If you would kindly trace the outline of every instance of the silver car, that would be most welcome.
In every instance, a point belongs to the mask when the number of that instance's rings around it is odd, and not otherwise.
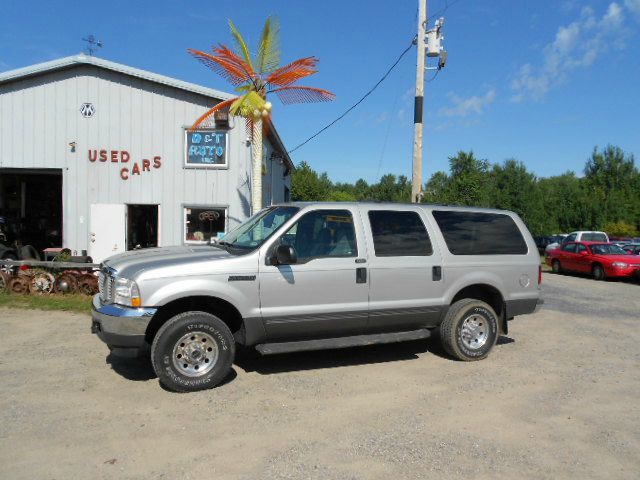
[[[485,359],[514,316],[533,312],[539,303],[540,263],[535,242],[519,217],[512,212],[484,209],[374,203],[298,203],[273,206],[262,210],[219,241],[207,246],[178,246],[135,251],[111,257],[104,262],[100,276],[100,292],[93,300],[92,329],[116,355],[149,355],[161,383],[175,391],[191,391],[214,387],[227,376],[234,360],[236,343],[254,347],[262,354],[349,347],[429,338],[436,329],[446,351],[454,358],[466,361]]]

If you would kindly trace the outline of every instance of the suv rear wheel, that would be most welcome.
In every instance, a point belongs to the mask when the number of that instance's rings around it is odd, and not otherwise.
[[[448,354],[459,360],[468,361],[480,360],[486,357],[497,341],[498,335],[498,322],[496,314],[490,305],[477,299],[463,299],[454,303],[450,308],[444,320],[440,326],[440,336],[443,347]]]
[[[151,349],[151,358],[153,367],[162,384],[171,390],[179,392],[197,391],[215,387],[228,375],[235,356],[235,340],[227,325],[219,318],[207,312],[186,312],[172,318],[160,328],[153,341]]]

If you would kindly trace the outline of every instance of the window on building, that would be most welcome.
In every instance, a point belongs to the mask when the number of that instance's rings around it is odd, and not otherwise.
[[[371,226],[375,253],[375,257],[404,256],[427,256],[433,254],[432,245],[424,225],[417,212],[405,211],[375,210],[368,213]]]
[[[450,252],[455,255],[499,255],[508,254],[523,255],[528,253],[528,247],[519,229],[511,217],[505,214],[479,212],[434,210],[433,215],[440,228]]]
[[[184,239],[185,243],[206,243],[211,239],[226,231],[226,209],[213,207],[209,208],[205,207],[184,207]]]

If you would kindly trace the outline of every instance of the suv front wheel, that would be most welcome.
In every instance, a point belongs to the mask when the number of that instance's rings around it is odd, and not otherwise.
[[[451,305],[440,327],[440,336],[443,347],[448,354],[459,360],[468,361],[480,360],[486,357],[497,341],[498,335],[498,322],[496,314],[490,305],[477,299],[462,299]]]
[[[169,389],[179,392],[197,391],[215,387],[228,375],[235,356],[235,340],[227,325],[219,318],[209,313],[196,311],[183,313],[172,318],[160,328],[153,341],[151,349],[151,357],[153,368],[161,383]]]

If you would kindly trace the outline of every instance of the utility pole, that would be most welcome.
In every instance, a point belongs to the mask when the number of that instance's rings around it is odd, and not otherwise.
[[[417,60],[416,83],[414,110],[414,135],[413,158],[412,182],[411,199],[411,203],[419,203],[422,196],[422,168],[423,146],[423,116],[424,82],[426,55],[426,42],[427,0],[419,0],[419,8],[417,38]]]

